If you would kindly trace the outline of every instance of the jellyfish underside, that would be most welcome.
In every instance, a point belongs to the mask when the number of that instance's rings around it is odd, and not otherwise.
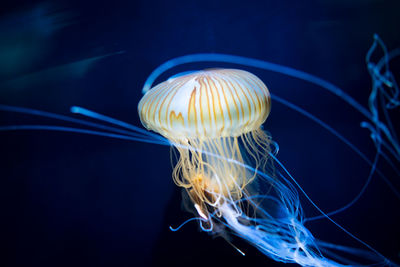
[[[209,220],[214,212],[220,213],[219,207],[227,203],[235,203],[232,206],[241,205],[240,199],[243,199],[243,194],[250,190],[249,186],[255,178],[256,173],[248,170],[244,166],[245,158],[249,156],[257,168],[261,168],[265,166],[267,162],[269,147],[269,138],[267,134],[259,128],[255,130],[236,137],[205,138],[183,139],[173,141],[178,151],[180,156],[176,165],[173,171],[173,180],[179,186],[185,188],[199,215],[205,220]],[[237,212],[243,209],[236,209]],[[242,154],[247,152],[247,156]]]

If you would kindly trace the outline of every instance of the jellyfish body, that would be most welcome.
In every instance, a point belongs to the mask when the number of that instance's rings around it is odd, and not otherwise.
[[[218,69],[202,71],[170,79],[158,85],[142,98],[139,104],[139,112],[142,123],[148,129],[160,133],[174,143],[180,154],[180,158],[173,172],[173,177],[176,184],[186,189],[198,212],[205,219],[209,218],[210,207],[214,207],[218,210],[224,199],[234,202],[242,199],[242,192],[254,177],[255,175],[239,164],[233,164],[225,159],[242,163],[244,162],[240,143],[246,144],[245,148],[252,156],[258,165],[265,161],[264,155],[268,155],[268,137],[259,127],[266,119],[270,110],[270,95],[266,86],[255,76],[245,71],[229,69]]]
[[[214,69],[200,71],[170,79],[156,86],[144,95],[137,108],[143,125],[148,129],[159,133],[171,141],[179,152],[180,157],[173,171],[173,178],[176,184],[186,190],[195,212],[201,217],[201,228],[206,231],[215,232],[228,239],[230,233],[245,239],[268,256],[278,261],[298,263],[304,266],[335,266],[339,265],[324,258],[316,247],[312,236],[302,223],[302,214],[297,195],[289,186],[275,177],[272,165],[269,161],[271,153],[271,138],[260,128],[269,114],[271,106],[270,94],[267,88],[261,80],[249,72],[232,69]],[[259,193],[260,187],[264,187],[268,195]]]

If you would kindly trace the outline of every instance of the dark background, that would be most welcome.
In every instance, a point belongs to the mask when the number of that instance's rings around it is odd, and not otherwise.
[[[372,43],[372,35],[377,32],[390,50],[400,46],[400,1],[373,1],[318,0],[310,1],[91,1],[74,2],[2,1],[0,17],[0,103],[43,110],[68,115],[70,106],[79,105],[140,127],[137,109],[144,80],[157,66],[171,58],[191,53],[206,52],[225,53],[262,59],[306,71],[334,83],[366,108],[371,85],[365,65],[365,55]],[[181,208],[181,190],[172,183],[169,147],[71,133],[22,131],[0,133],[1,158],[0,201],[0,262],[0,266],[280,266],[241,240],[234,240],[234,244],[247,254],[244,258],[221,238],[214,238],[200,231],[197,223],[190,223],[177,232],[170,232],[169,226],[176,226],[192,216]],[[273,100],[272,112],[264,126],[280,145],[279,158],[313,200],[326,212],[343,206],[356,196],[367,178],[369,166],[339,140],[316,124]],[[392,260],[400,262],[399,200],[379,176],[375,176],[360,200],[349,209],[332,217],[340,224]],[[359,126],[364,117],[337,97],[313,85],[282,75],[252,68],[244,68],[259,76],[267,85],[272,93],[304,108],[339,131],[372,160],[374,148],[367,131]],[[305,224],[317,238],[335,243],[364,248],[325,219]],[[1,111],[1,125],[20,124],[45,124],[73,126],[64,122]],[[208,63],[182,66],[166,74],[163,79],[180,71],[210,67],[233,67],[228,64]],[[378,165],[396,188],[400,188],[399,177],[381,160]],[[318,215],[317,211],[301,196],[306,218]],[[398,71],[399,61],[393,61],[392,71]],[[397,111],[391,113],[398,128]],[[124,53],[99,58],[120,51]]]

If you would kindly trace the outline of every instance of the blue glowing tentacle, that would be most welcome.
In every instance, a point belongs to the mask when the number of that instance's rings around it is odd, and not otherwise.
[[[385,78],[390,82],[392,86],[387,86],[386,88],[391,92],[387,93],[383,90],[385,96],[389,102],[385,105],[386,107],[391,109],[400,106],[400,99],[399,101],[400,92],[399,87],[393,75],[390,71],[389,69],[386,69],[385,75],[389,77]],[[382,76],[379,74],[381,69],[385,66],[387,66],[387,61],[391,61],[394,58],[400,56],[400,47],[389,52],[388,56],[386,57],[382,57],[380,61],[376,64],[376,68],[378,75],[378,79]]]
[[[392,155],[396,160],[400,161],[400,154],[396,154],[398,153],[389,145],[394,143],[391,142],[390,144],[388,143],[383,139],[382,138],[381,134],[377,131],[380,128],[375,128],[371,123],[365,122],[363,122],[360,124],[362,128],[366,128],[366,129],[370,130],[370,136],[372,140],[374,143],[379,142],[383,145],[383,147],[387,149]]]
[[[388,125],[388,127],[392,135],[393,142],[395,143],[399,143],[398,140],[398,138],[395,130],[394,129],[392,122],[389,116],[387,108],[388,104],[385,103],[385,97],[389,97],[390,96],[386,95],[385,91],[382,91],[381,95],[380,93],[380,98],[381,106],[383,107],[387,107],[382,109],[384,117]],[[389,101],[393,103],[395,101],[391,101],[392,98],[391,97]]]
[[[322,250],[323,254],[329,257],[337,260],[341,262],[346,266],[360,266],[360,264],[354,261],[349,259],[342,256],[340,256],[336,253],[335,253],[330,249],[325,249],[322,247],[323,248],[319,248]],[[371,267],[371,265],[367,265],[369,266]],[[375,265],[374,263],[372,266]],[[378,265],[378,264],[379,263],[375,264]],[[379,265],[381,264],[380,262]]]
[[[316,241],[321,248],[327,248],[348,253],[353,253],[351,254],[361,256],[366,259],[375,260],[375,256],[374,258],[369,251],[362,249],[356,248],[340,245],[330,243],[320,240],[316,240]]]
[[[400,106],[400,99],[399,101],[400,92],[399,87],[393,74],[388,67],[388,62],[385,62],[386,57],[383,57],[376,65],[373,73],[375,78],[382,81],[381,85],[385,85],[387,87],[381,86],[381,92],[384,97],[388,102],[382,106],[391,109],[395,108]],[[399,48],[392,51],[388,55],[388,61],[392,60],[395,56],[396,57],[400,56],[400,50]],[[381,73],[380,75],[381,69],[385,66],[386,68],[384,75],[385,76],[383,79]],[[369,62],[368,64],[374,64]],[[374,66],[371,66],[371,70],[372,68]]]
[[[365,191],[372,179],[374,173],[376,169],[377,162],[380,155],[380,148],[378,148],[377,152],[376,152],[372,167],[370,170],[368,177],[362,188],[358,194],[348,203],[342,207],[333,211],[327,213],[328,216],[332,216],[341,212],[349,208],[357,202]],[[325,216],[319,215],[321,216],[317,216],[310,218],[306,218],[305,221],[310,221],[325,218]]]
[[[161,145],[170,146],[170,142],[165,142],[131,136],[124,135],[98,131],[68,127],[61,126],[43,125],[9,125],[7,126],[0,126],[0,131],[7,131],[30,130],[38,130],[51,131],[70,132],[84,134],[94,135],[113,138],[125,140],[135,141]]]
[[[156,139],[163,140],[163,141],[166,139],[159,135],[143,129],[139,127],[127,123],[96,112],[89,110],[85,108],[76,106],[72,106],[70,109],[71,112],[75,114],[80,114],[85,116],[88,117],[107,122],[111,124],[119,126],[142,134],[148,136],[150,136]]]
[[[389,53],[385,45],[378,35],[374,34],[374,41],[366,56],[366,62],[368,70],[372,80],[372,89],[369,98],[369,108],[372,115],[372,121],[377,127],[377,131],[383,130],[382,131],[395,151],[391,150],[389,151],[400,161],[400,146],[397,137],[390,120],[384,109],[389,107],[392,108],[397,107],[400,102],[398,101],[399,89],[394,77],[389,69],[389,61],[397,53]],[[387,126],[380,120],[377,96],[383,97],[388,99],[390,104],[386,105],[383,99],[380,101],[384,111],[384,117],[388,126]],[[383,57],[378,62],[378,64],[373,63],[371,59],[372,55],[378,46],[383,50]],[[384,86],[388,87],[391,91],[391,95],[387,93]],[[384,67],[384,74],[380,73]]]
[[[171,226],[168,228],[172,231],[175,232],[180,230],[183,226],[192,221],[205,221],[205,219],[201,217],[195,217],[191,218],[185,221],[178,226],[178,227],[174,228]]]
[[[53,113],[39,110],[35,109],[20,107],[5,105],[0,104],[0,110],[8,112],[12,112],[26,114],[36,116],[49,118],[67,122],[69,122],[104,130],[115,132],[125,135],[129,135],[134,136],[141,138],[147,138],[140,134],[133,132],[127,131],[113,127],[103,125],[78,119],[63,115]],[[145,136],[149,136],[148,132]],[[159,135],[157,139],[161,138]]]

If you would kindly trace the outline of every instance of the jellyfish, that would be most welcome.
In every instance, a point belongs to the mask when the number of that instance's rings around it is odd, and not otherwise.
[[[173,171],[173,180],[178,186],[185,188],[199,215],[210,224],[212,220],[209,215],[216,212],[221,216],[226,216],[230,213],[235,216],[241,213],[240,200],[256,175],[244,167],[244,153],[248,153],[254,160],[257,167],[266,164],[269,148],[270,138],[260,127],[269,115],[271,104],[269,91],[260,79],[246,71],[233,69],[216,69],[202,71],[170,79],[158,85],[144,95],[138,106],[141,121],[146,128],[161,134],[173,143],[179,152],[180,157]]]
[[[236,237],[243,239],[274,260],[287,263],[296,263],[303,266],[349,266],[360,265],[353,257],[359,257],[376,265],[397,266],[373,248],[348,231],[330,217],[348,208],[356,202],[363,193],[375,172],[390,185],[388,181],[375,164],[381,155],[395,169],[394,163],[390,161],[390,156],[398,159],[398,141],[385,109],[399,106],[397,84],[387,62],[400,54],[398,49],[389,54],[384,48],[384,57],[376,63],[372,62],[371,55],[378,46],[384,47],[379,38],[375,37],[374,43],[367,55],[367,65],[373,81],[373,90],[369,99],[370,111],[364,108],[336,86],[322,79],[302,71],[264,61],[230,55],[214,54],[189,55],[166,62],[154,71],[147,80],[143,89],[145,94],[138,105],[139,115],[143,125],[148,131],[141,128],[77,106],[72,106],[70,111],[107,124],[83,120],[68,116],[19,107],[0,105],[2,111],[24,113],[80,125],[76,127],[53,125],[8,125],[0,127],[0,131],[21,130],[48,130],[80,133],[174,147],[172,157],[176,163],[172,175],[174,182],[185,191],[185,207],[196,215],[184,223],[197,221],[203,231],[223,237],[242,254],[241,250],[233,244]],[[262,127],[271,111],[271,99],[281,103],[314,121],[334,135],[347,145],[371,166],[371,172],[359,195],[344,207],[328,213],[323,212],[308,196],[277,157],[279,146]],[[200,61],[226,62],[255,67],[276,72],[313,83],[338,96],[366,117],[371,122],[360,125],[370,130],[377,151],[376,158],[372,161],[346,139],[328,125],[304,110],[271,93],[260,79],[247,71],[236,69],[209,69],[176,75],[153,87],[152,83],[163,72],[180,64]],[[342,246],[320,240],[304,226],[306,221],[315,220],[320,216],[309,218],[304,217],[298,191],[319,211],[321,215],[364,246],[366,250]],[[384,99],[379,103],[376,98],[380,93]],[[348,253],[351,257],[342,257],[341,253]],[[383,107],[383,117],[378,109]],[[180,230],[181,226],[170,230]]]
[[[272,162],[277,148],[271,137],[261,127],[269,115],[271,108],[271,100],[268,88],[258,77],[244,70],[232,69],[208,69],[173,77],[155,86],[144,95],[137,106],[141,121],[145,128],[160,134],[169,140],[179,153],[178,159],[172,175],[174,182],[186,191],[188,198],[185,206],[197,213],[202,230],[218,234],[230,242],[230,234],[241,237],[249,242],[265,254],[275,260],[288,263],[297,263],[303,266],[340,266],[340,264],[326,258],[321,253],[311,233],[304,227],[301,207],[295,190],[276,172]]]

